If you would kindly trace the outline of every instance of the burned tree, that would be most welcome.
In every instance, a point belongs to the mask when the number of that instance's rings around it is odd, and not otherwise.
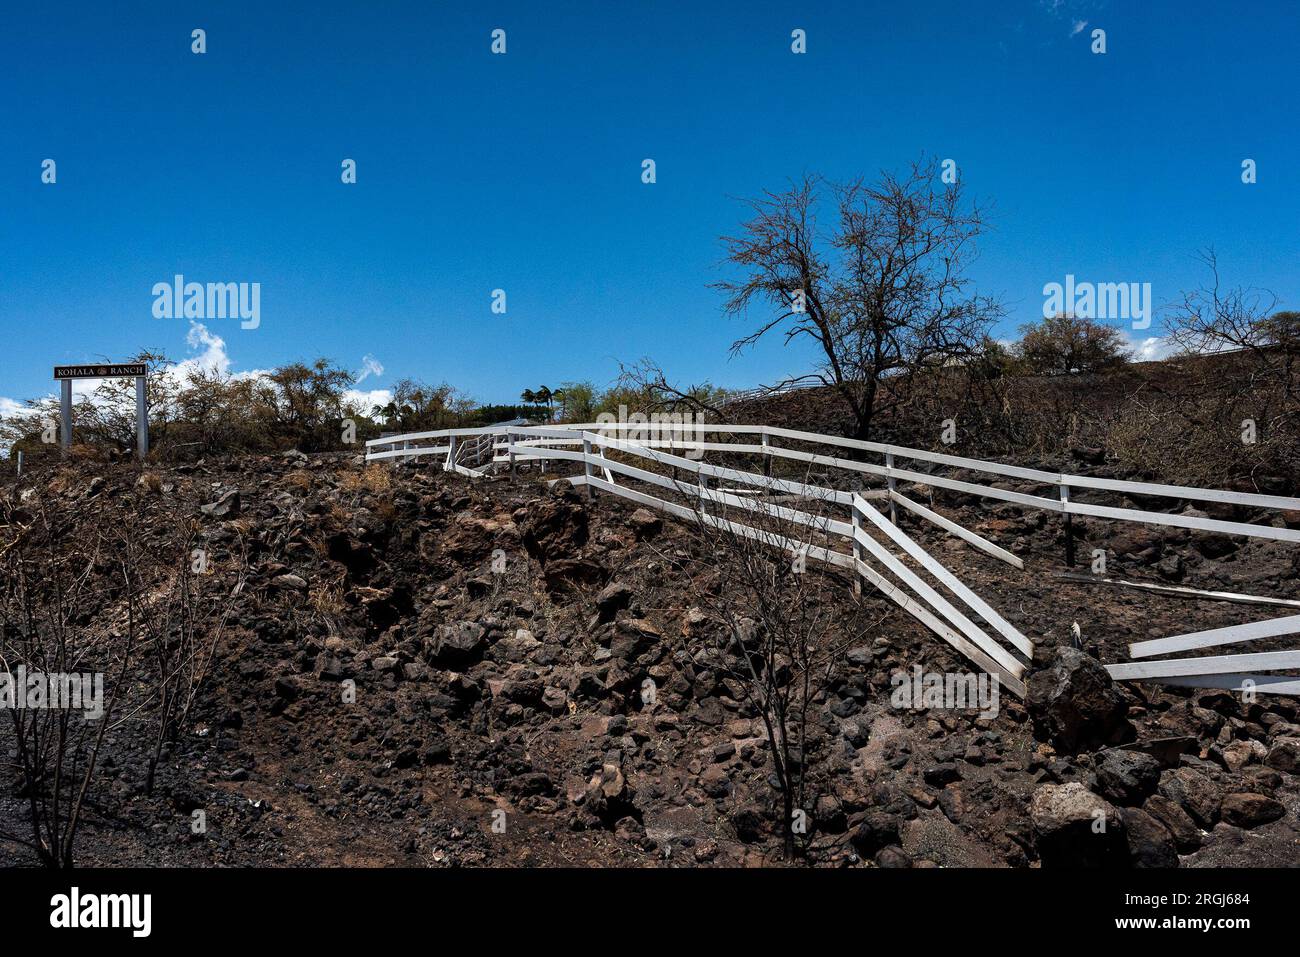
[[[0,547],[3,587],[0,591],[0,672],[14,696],[40,694],[33,700],[9,702],[15,752],[10,764],[31,831],[25,835],[0,830],[0,839],[29,849],[46,867],[71,867],[75,842],[108,733],[132,691],[140,644],[140,587],[131,565],[131,550],[122,537],[102,528],[85,530],[72,541],[61,541],[61,533],[44,508],[32,511],[6,503],[2,512],[5,537]],[[111,624],[88,627],[89,610],[120,601],[122,614]]]
[[[90,810],[104,808],[104,794],[93,795],[105,755],[113,755],[118,764],[138,760],[145,794],[150,793],[163,746],[177,739],[211,671],[228,604],[218,599],[201,602],[193,525],[162,505],[130,517],[110,508],[68,516],[36,497],[30,504],[0,501],[0,698],[25,697],[6,701],[13,743],[6,769],[26,826],[0,826],[0,840],[26,849],[47,868],[73,867],[75,843]],[[132,748],[133,737],[148,741],[148,748]]]
[[[688,559],[680,552],[664,557],[684,577],[688,591],[704,619],[701,632],[708,640],[701,653],[719,672],[747,710],[762,721],[779,795],[783,853],[790,860],[812,834],[810,789],[814,775],[813,756],[823,745],[818,711],[840,678],[839,667],[848,648],[858,644],[879,621],[866,606],[844,600],[845,584],[818,566],[818,550],[830,547],[826,502],[813,503],[814,513],[762,501],[743,501],[709,490],[704,499],[691,494],[696,519],[688,524],[693,540]]]
[[[723,238],[729,262],[741,276],[714,284],[726,295],[725,312],[737,318],[771,308],[754,330],[732,343],[733,355],[779,330],[787,343],[806,338],[816,343],[821,362],[818,371],[780,384],[812,379],[835,389],[850,414],[850,438],[869,439],[874,418],[903,402],[916,375],[968,361],[980,354],[985,334],[1003,312],[996,301],[975,294],[965,273],[975,254],[975,241],[986,229],[983,210],[964,203],[959,183],[942,184],[937,162],[920,160],[901,176],[886,173],[873,185],[860,179],[837,184],[813,175],[747,203],[753,214],[738,235]],[[818,215],[824,196],[832,203],[835,222],[829,228],[818,223]]]

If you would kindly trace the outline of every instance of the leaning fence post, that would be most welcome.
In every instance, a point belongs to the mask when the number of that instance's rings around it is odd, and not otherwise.
[[[591,484],[593,477],[591,458],[591,444],[585,433],[582,441],[583,449],[583,457],[585,480],[584,485],[586,490],[586,494],[589,501],[593,499],[593,488]]]
[[[454,469],[457,449],[457,437],[453,434],[449,436],[449,448],[445,466],[448,471]]]
[[[1063,509],[1065,544],[1065,562],[1068,567],[1073,567],[1075,563],[1075,552],[1072,525],[1072,516],[1068,509],[1069,505],[1069,485],[1063,482],[1059,486],[1060,499]]]
[[[764,431],[761,435],[763,450],[764,448],[764,477],[770,477],[772,472],[772,455],[769,449],[770,443],[770,439],[768,433]]]
[[[894,456],[892,452],[885,452],[885,464],[887,471],[887,483],[889,495],[889,513],[890,521],[896,525],[898,521],[897,506],[894,497],[896,490],[896,479],[893,474],[894,462]]]
[[[507,429],[506,433],[511,476],[515,477],[517,473],[516,468],[516,461],[514,449],[514,437],[513,430]]]
[[[24,459],[24,453],[22,450],[18,450],[17,455],[17,478],[21,478],[23,469]]]

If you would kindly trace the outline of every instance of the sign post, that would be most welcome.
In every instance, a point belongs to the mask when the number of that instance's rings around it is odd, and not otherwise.
[[[145,460],[148,454],[149,442],[147,416],[146,387],[146,377],[142,375],[135,378],[136,395],[136,414],[137,448],[138,456],[141,461]]]
[[[64,379],[61,383],[61,419],[60,436],[61,444],[65,451],[71,449],[72,421],[72,379]]]
[[[137,452],[142,462],[148,454],[147,394],[146,387],[147,368],[146,363],[106,364],[63,366],[54,366],[54,379],[61,382],[61,445],[66,451],[72,447],[72,379],[134,377],[136,390],[136,410]]]

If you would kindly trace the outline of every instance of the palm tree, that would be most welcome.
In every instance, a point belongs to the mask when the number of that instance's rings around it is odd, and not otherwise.
[[[526,405],[534,405],[537,403],[538,399],[537,395],[530,389],[524,389],[520,397],[522,402]]]
[[[550,388],[542,384],[534,395],[539,405],[543,404],[546,405],[548,412],[548,419],[552,417],[552,400],[553,396]]]

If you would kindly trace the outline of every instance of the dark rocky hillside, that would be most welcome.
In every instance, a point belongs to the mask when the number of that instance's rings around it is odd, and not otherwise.
[[[161,550],[175,515],[194,522],[211,564],[197,586],[202,602],[230,611],[210,677],[177,740],[165,747],[154,794],[143,794],[143,766],[151,742],[141,722],[125,721],[110,734],[76,857],[84,865],[718,866],[781,863],[773,773],[761,724],[736,698],[729,662],[674,567],[697,543],[681,525],[617,499],[584,497],[526,474],[476,482],[429,468],[363,466],[356,456],[288,454],[145,471],[129,465],[73,464],[35,473],[7,489],[2,549],[42,503],[64,537],[107,515],[154,528]],[[1300,864],[1300,720],[1295,699],[1112,685],[1095,658],[1119,661],[1126,641],[1284,614],[1276,609],[1184,600],[1057,581],[1062,539],[1054,521],[1013,506],[937,498],[945,513],[1024,557],[1023,573],[910,522],[907,529],[1040,646],[1027,703],[1004,692],[996,716],[893,707],[890,680],[897,670],[969,671],[964,660],[868,590],[857,601],[845,580],[826,575],[818,587],[875,625],[846,655],[817,711],[805,757],[815,786],[806,862],[827,867]],[[1117,572],[1295,598],[1296,551],[1279,543],[1206,539],[1115,523],[1079,523],[1084,536],[1114,551]],[[0,827],[23,834],[25,803],[9,772],[0,791]],[[0,864],[32,864],[25,850],[0,844]],[[659,691],[651,707],[639,691],[649,677]],[[191,833],[194,810],[205,811],[206,833]],[[0,754],[13,752],[7,725],[0,725]],[[1077,621],[1084,651],[1068,647]]]

